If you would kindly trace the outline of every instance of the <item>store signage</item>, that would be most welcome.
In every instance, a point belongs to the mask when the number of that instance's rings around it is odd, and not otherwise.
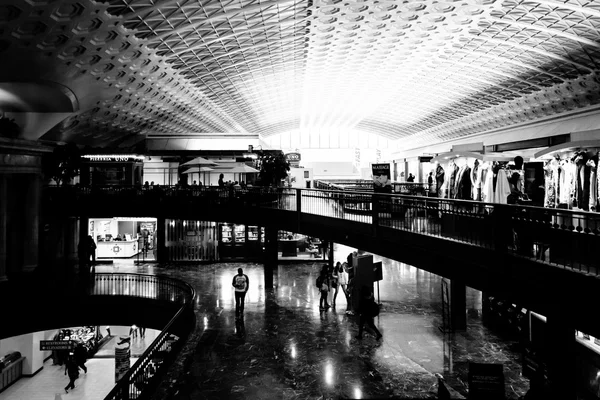
[[[390,163],[386,164],[372,164],[372,170],[374,190],[375,192],[384,193],[391,193],[392,189],[391,182],[391,178]]]
[[[382,262],[375,262],[377,263],[373,263],[373,281],[379,281],[383,280],[382,271]]]
[[[45,351],[66,350],[70,350],[74,348],[74,342],[70,340],[40,340],[40,351]]]
[[[143,161],[145,157],[136,155],[85,155],[81,157],[91,160],[89,161],[104,162],[118,162],[139,161]]]
[[[503,368],[503,364],[469,363],[469,370],[468,380],[469,384],[469,392],[468,399],[505,400],[505,390]]]
[[[290,166],[294,167],[298,167],[301,159],[301,157],[300,153],[294,152],[293,153],[289,153],[285,154],[285,158],[290,164]]]

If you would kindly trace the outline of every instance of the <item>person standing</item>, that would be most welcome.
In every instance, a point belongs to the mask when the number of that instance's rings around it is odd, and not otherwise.
[[[224,181],[223,177],[224,179],[224,175],[222,172],[219,176],[218,182],[218,186],[220,187],[224,187],[225,185]]]
[[[243,274],[243,269],[238,267],[238,274],[233,277],[232,285],[235,289],[236,314],[241,314],[244,309],[245,296],[249,288],[249,279],[247,275]]]
[[[360,340],[362,337],[363,328],[365,324],[369,327],[375,332],[377,340],[381,339],[382,335],[375,325],[373,318],[379,314],[379,306],[375,303],[373,293],[367,286],[362,286],[361,293],[359,303],[359,312],[360,316],[359,321],[359,328],[358,335],[355,337]]]
[[[351,309],[351,305],[347,290],[348,280],[348,274],[346,270],[347,266],[347,265],[346,261],[344,263],[340,265],[338,275],[338,283],[342,290],[345,296],[347,302],[347,306],[346,313]]]
[[[337,262],[333,269],[331,279],[332,290],[334,291],[332,301],[332,305],[335,309],[337,294],[338,296],[339,286],[339,276],[341,269],[341,263]]]
[[[324,265],[317,280],[316,284],[320,292],[320,310],[322,311],[326,310],[331,307],[328,303],[327,297],[329,292],[329,277],[327,267],[327,265]]]
[[[66,361],[65,368],[65,375],[68,375],[69,379],[69,384],[64,388],[67,394],[69,389],[75,389],[75,381],[79,376],[79,368],[74,360],[72,355],[69,355]]]
[[[94,267],[96,260],[96,249],[97,247],[95,242],[92,236],[88,234],[88,253],[89,255],[86,262],[90,263],[90,267]],[[91,259],[91,264],[90,261],[90,257]]]

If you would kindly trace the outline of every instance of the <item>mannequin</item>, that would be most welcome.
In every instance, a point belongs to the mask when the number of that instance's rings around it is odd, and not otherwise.
[[[482,172],[483,168],[480,168],[479,160],[475,159],[472,171],[471,175],[470,173],[472,188],[472,199],[476,201],[481,201],[481,194],[482,176]]]
[[[438,163],[436,163],[435,175],[436,185],[437,197],[443,197],[443,193],[442,193],[445,176],[445,172],[442,166]]]

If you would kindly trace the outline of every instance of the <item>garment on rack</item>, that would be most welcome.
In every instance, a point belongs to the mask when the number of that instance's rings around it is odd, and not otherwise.
[[[459,169],[459,167],[453,162],[451,162],[450,167],[450,177],[448,186],[448,190],[447,197],[450,198],[454,198],[455,196],[455,187],[456,179]]]
[[[492,166],[491,164],[486,168],[484,184],[483,187],[482,200],[489,203],[493,202],[494,195],[493,174]]]
[[[544,178],[545,190],[544,207],[555,208],[557,207],[558,171],[558,163],[556,160],[552,159],[545,164],[544,169]]]
[[[493,197],[495,203],[503,204],[507,204],[507,199],[511,192],[509,183],[507,175],[505,170],[501,168],[498,171],[497,175],[496,186]]]
[[[454,197],[452,198],[458,198],[459,188],[464,175],[465,169],[466,171],[466,166],[464,165],[459,168],[457,174],[456,172],[456,176],[454,184],[454,191],[453,189]]]
[[[482,168],[481,167],[478,160],[475,160],[474,165],[472,171],[470,175],[471,179],[472,195],[472,199],[476,201],[481,201]]]
[[[588,163],[590,167],[590,186],[589,207],[589,211],[597,211],[598,195],[598,187],[597,170],[597,166],[595,161],[590,159]]]
[[[471,172],[471,168],[465,165],[462,174],[459,180],[458,190],[456,198],[466,200],[472,200],[472,189]]]
[[[445,178],[445,172],[442,166],[438,165],[436,169],[436,186],[437,196],[439,197],[443,197],[443,186]]]
[[[566,204],[570,209],[573,205],[573,201],[576,190],[576,181],[577,169],[575,165],[569,160],[565,160],[561,162],[559,176],[559,204]]]

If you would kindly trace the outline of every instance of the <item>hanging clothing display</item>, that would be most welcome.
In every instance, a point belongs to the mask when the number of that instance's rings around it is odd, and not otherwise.
[[[590,180],[589,178],[590,186],[589,209],[589,211],[597,211],[598,195],[598,187],[597,170],[597,166],[595,160],[589,160],[588,163],[591,169],[590,172]]]
[[[557,207],[558,203],[558,197],[557,193],[558,189],[559,165],[557,159],[552,159],[546,163],[544,167],[545,187],[545,191],[544,206],[553,208]]]
[[[576,167],[570,160],[563,160],[560,165],[559,174],[559,204],[563,204],[570,208],[573,206],[574,195],[576,191],[576,176],[577,172]]]
[[[448,182],[447,197],[450,198],[455,198],[455,188],[456,180],[459,169],[459,168],[452,160],[449,166],[450,173],[449,171],[450,176]]]
[[[467,165],[462,167],[457,180],[458,184],[457,186],[456,197],[457,199],[470,200],[472,199],[472,191],[471,172],[471,168]]]
[[[494,194],[494,189],[493,178],[494,174],[492,169],[492,165],[488,165],[486,169],[484,185],[483,184],[482,200],[489,203],[493,202]]]
[[[478,160],[475,160],[472,172],[470,175],[471,179],[472,191],[472,199],[476,201],[481,201],[482,174],[483,167],[481,168]]]
[[[507,175],[505,170],[501,168],[498,170],[497,175],[496,184],[494,192],[493,202],[501,204],[507,204],[507,199],[511,192],[509,183]]]
[[[442,166],[438,164],[437,168],[436,169],[436,186],[437,196],[439,197],[443,197],[443,186],[445,178],[445,172]]]

